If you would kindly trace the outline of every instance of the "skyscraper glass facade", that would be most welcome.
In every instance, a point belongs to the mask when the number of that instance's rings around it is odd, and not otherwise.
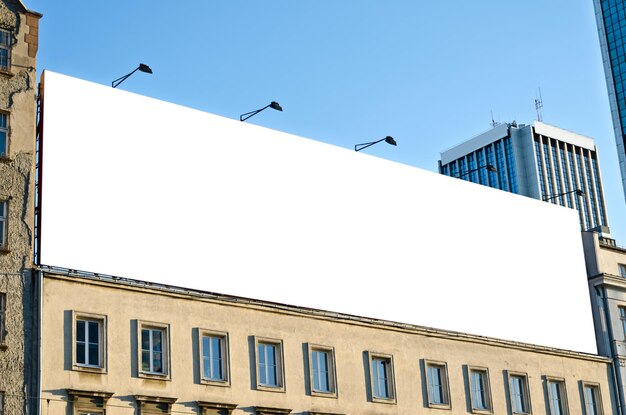
[[[604,62],[615,133],[624,189],[626,193],[626,0],[594,0],[601,46]]]
[[[569,143],[571,133],[562,130],[563,138],[557,129],[552,130],[542,129],[555,136],[549,136],[544,132],[539,134],[532,126],[514,126],[489,142],[482,141],[484,136],[479,136],[478,141],[483,143],[474,147],[465,143],[467,150],[460,153],[456,152],[453,158],[446,158],[446,163],[440,165],[440,173],[517,194],[533,197],[547,202],[578,210],[581,228],[585,230],[601,226],[608,226],[601,179],[596,149],[589,138],[582,140],[575,138]],[[487,166],[494,166],[496,171],[490,171]]]

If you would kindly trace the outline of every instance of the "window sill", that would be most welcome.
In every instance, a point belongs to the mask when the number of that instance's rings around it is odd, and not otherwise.
[[[217,380],[203,379],[200,380],[201,384],[222,387],[230,387],[230,381],[226,380],[221,381]]]
[[[0,68],[0,76],[8,77],[10,78],[15,76],[15,73],[8,69],[4,69]]]
[[[395,397],[390,398],[372,397],[372,402],[376,403],[391,404],[395,405],[396,404],[396,400]]]
[[[87,366],[83,366],[78,364],[74,364],[72,368],[72,370],[77,371],[90,373],[101,374],[106,374],[107,372],[105,368],[99,367]]]
[[[447,410],[451,410],[451,405],[449,404],[442,404],[430,403],[429,401],[428,407],[434,409],[440,409]]]
[[[0,155],[0,163],[10,163],[12,160],[8,155],[4,154],[2,155]]]
[[[261,385],[257,385],[257,390],[262,391],[279,393],[283,393],[286,391],[285,390],[284,386],[273,386]]]
[[[4,343],[0,343],[0,350],[3,351],[7,350],[8,349],[8,345],[7,344],[3,342]]]
[[[0,245],[0,253],[10,253],[11,251],[11,249],[6,245]]]
[[[142,372],[140,371],[138,375],[140,378],[156,380],[167,381],[171,380],[168,374],[152,373],[146,372]]]
[[[337,391],[324,392],[320,391],[311,390],[311,396],[327,398],[337,398]]]
[[[476,414],[485,415],[489,415],[493,414],[493,411],[490,409],[472,409],[472,413]]]

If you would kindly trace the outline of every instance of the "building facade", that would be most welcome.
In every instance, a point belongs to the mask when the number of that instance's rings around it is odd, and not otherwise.
[[[626,248],[617,246],[613,239],[603,237],[595,232],[583,232],[583,243],[588,276],[598,351],[602,355],[610,357],[613,361],[614,374],[618,392],[619,406],[625,409],[626,395],[626,254]]]
[[[33,328],[36,319],[34,283],[32,269],[34,222],[35,168],[36,95],[37,87],[35,66],[38,43],[38,22],[41,15],[26,9],[20,1],[0,1],[0,409],[0,413],[11,415],[29,413],[33,403],[28,397],[36,395],[36,367],[30,358],[34,352],[35,332]]]
[[[626,63],[625,59],[626,53],[626,0],[594,0],[596,18],[605,74],[618,155],[624,191],[626,197]]]
[[[439,164],[439,173],[556,204],[578,210],[582,230],[600,227],[605,228],[604,232],[608,232],[608,222],[597,149],[592,139],[578,134],[537,121],[530,125],[510,123],[501,124],[490,130],[441,153]]]
[[[236,297],[58,268],[43,267],[39,269],[42,286],[41,414],[230,414],[412,414],[416,413],[537,414],[614,414],[609,378],[610,360],[604,357],[473,335]]]

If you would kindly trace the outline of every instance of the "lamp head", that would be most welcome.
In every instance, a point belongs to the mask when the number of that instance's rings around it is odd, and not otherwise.
[[[579,189],[576,189],[575,192],[577,196],[582,196],[584,195],[584,191]]]
[[[486,167],[487,171],[492,172],[497,172],[497,170],[493,165],[489,164],[487,164]]]
[[[278,111],[283,111],[282,107],[277,102],[273,101],[272,101],[269,106],[271,106],[269,107]]]
[[[388,136],[384,138],[385,142],[391,145],[396,146],[397,146],[397,144],[395,140],[390,136]]]
[[[140,63],[138,69],[140,71],[146,73],[152,74],[153,72],[149,66],[142,63]]]

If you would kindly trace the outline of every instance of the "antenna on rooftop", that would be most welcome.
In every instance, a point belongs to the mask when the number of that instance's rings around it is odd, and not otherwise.
[[[541,122],[542,120],[543,122],[543,104],[540,87],[539,89],[538,87],[538,96],[535,100],[535,106],[537,114],[537,120]]]
[[[494,128],[501,124],[500,122],[495,121],[494,117],[493,116],[493,111],[491,111],[491,123],[490,123],[492,127],[493,128]]]

